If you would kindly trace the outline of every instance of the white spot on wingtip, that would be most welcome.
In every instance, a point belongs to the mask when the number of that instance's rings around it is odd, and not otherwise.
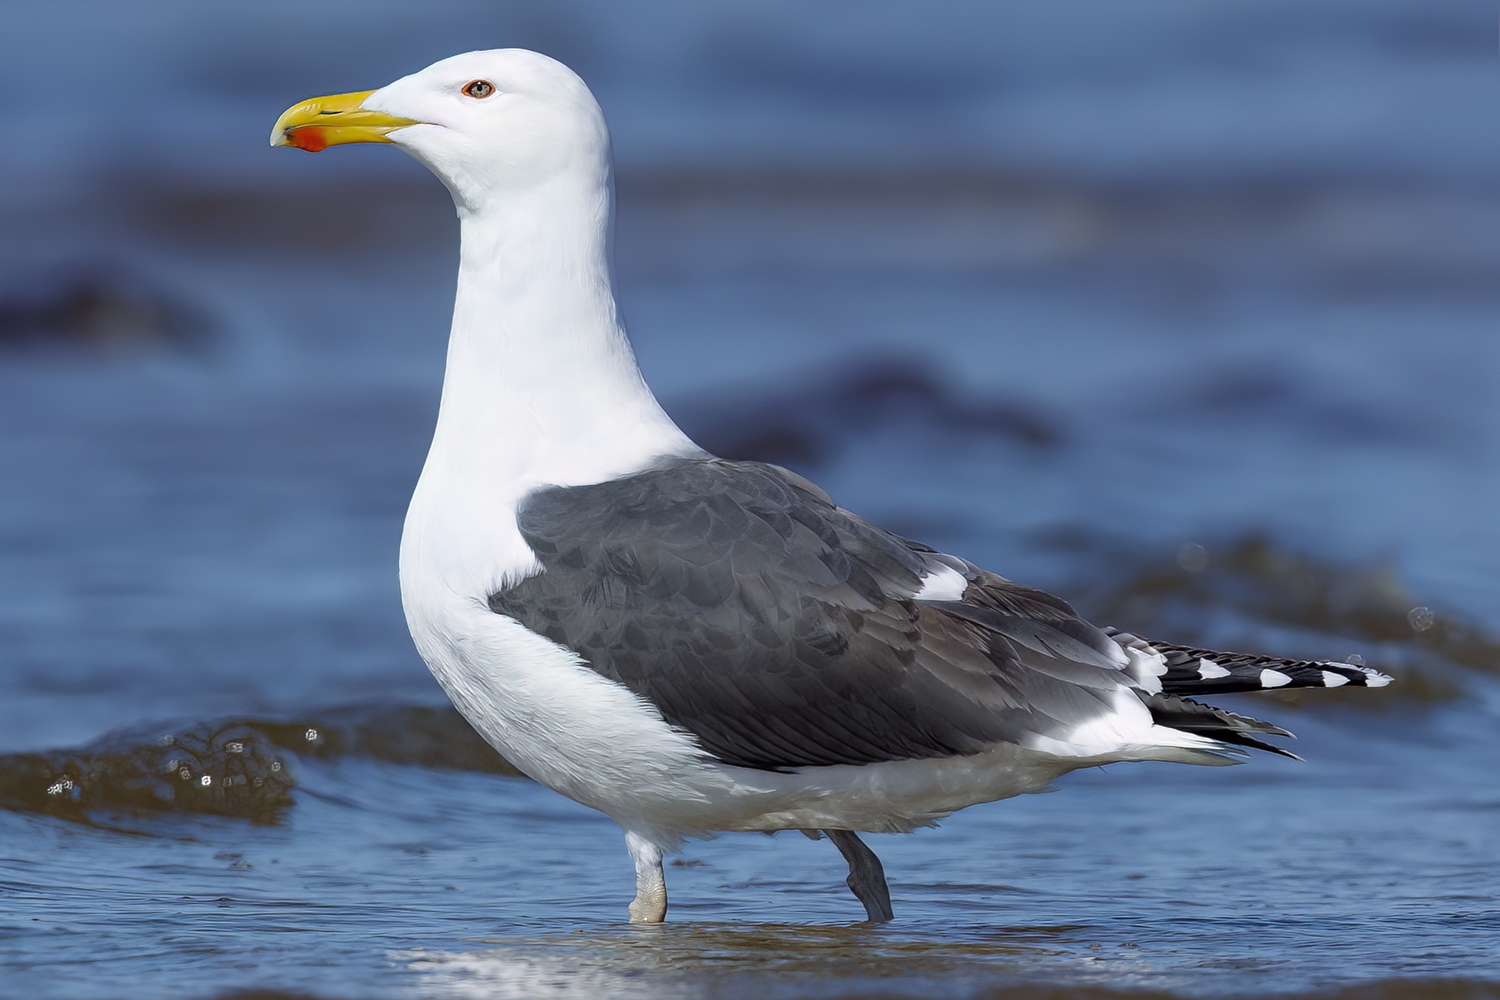
[[[1366,671],[1366,678],[1365,683],[1367,687],[1383,687],[1388,685],[1393,680],[1390,676],[1374,671]]]
[[[1349,678],[1341,674],[1332,671],[1324,670],[1321,673],[1325,687],[1338,687],[1349,683]]]
[[[1291,683],[1292,679],[1289,675],[1273,669],[1267,668],[1260,671],[1260,682],[1263,687],[1272,688],[1284,686]]]
[[[1205,658],[1199,658],[1198,672],[1201,679],[1216,679],[1230,676],[1231,671]]]

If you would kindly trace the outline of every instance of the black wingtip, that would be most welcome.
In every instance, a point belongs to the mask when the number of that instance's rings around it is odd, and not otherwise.
[[[1160,656],[1165,672],[1160,676],[1164,693],[1181,695],[1234,693],[1303,688],[1383,687],[1394,681],[1391,676],[1373,668],[1352,662],[1299,660],[1263,655],[1217,651],[1146,639],[1115,629],[1104,629],[1120,645]]]

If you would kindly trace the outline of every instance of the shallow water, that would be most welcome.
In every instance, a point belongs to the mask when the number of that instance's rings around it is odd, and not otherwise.
[[[1500,621],[1496,330],[1500,145],[1474,124],[1492,111],[1493,11],[1465,5],[1244,3],[1206,12],[1147,2],[1110,15],[953,5],[935,19],[873,4],[857,18],[766,4],[709,13],[645,4],[630,18],[584,4],[514,5],[469,25],[470,6],[321,8],[265,6],[212,13],[188,4],[9,7],[1,72],[30,142],[0,149],[0,997],[209,997],[255,988],[317,998],[519,996],[1496,996],[1499,981]],[[619,139],[621,293],[647,376],[684,427],[728,453],[787,462],[875,521],[1069,597],[1094,619],[1165,638],[1310,657],[1359,655],[1399,676],[1393,687],[1224,701],[1295,729],[1304,763],[1266,758],[1235,768],[1114,767],[1067,776],[1058,791],[970,809],[929,832],[871,839],[890,875],[898,922],[864,928],[833,847],[794,835],[735,835],[690,845],[670,870],[671,924],[642,930],[620,923],[633,884],[619,831],[602,817],[511,775],[446,706],[406,638],[393,575],[400,519],[432,426],[455,256],[451,207],[435,182],[385,149],[300,157],[262,147],[274,114],[305,94],[372,86],[484,35],[564,55],[597,87]],[[130,129],[33,81],[38,68],[110,73],[120,104],[156,109]],[[336,50],[318,41],[337,27],[358,37]]]
[[[4,813],[7,983],[14,996],[110,995],[106,982],[123,970],[158,968],[154,996],[200,996],[215,986],[255,983],[329,996],[838,995],[967,995],[1015,982],[1106,986],[1198,995],[1304,991],[1390,977],[1493,977],[1499,972],[1496,795],[1463,785],[1467,775],[1500,767],[1493,745],[1455,753],[1475,732],[1457,710],[1415,726],[1384,726],[1376,736],[1361,716],[1300,720],[1306,764],[1275,760],[1227,771],[1146,766],[1070,776],[1059,792],[968,810],[935,831],[872,840],[885,859],[900,920],[886,928],[862,928],[832,847],[794,835],[739,835],[691,845],[669,870],[673,921],[663,929],[633,929],[618,921],[633,886],[618,832],[607,820],[522,779],[358,761],[297,762],[297,805],[274,827],[214,818],[102,819],[94,827]]]

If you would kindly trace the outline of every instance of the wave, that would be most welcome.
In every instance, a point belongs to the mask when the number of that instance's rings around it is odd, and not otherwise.
[[[373,704],[335,708],[294,719],[241,718],[115,731],[79,749],[0,755],[0,808],[89,823],[96,813],[186,813],[232,817],[267,824],[277,823],[292,804],[295,779],[287,754],[322,759],[354,757],[418,766],[519,776],[452,708],[407,705]]]
[[[61,271],[33,275],[17,289],[8,289],[0,298],[0,352],[35,352],[52,350],[97,351],[119,354],[163,347],[200,358],[212,343],[213,325],[204,310],[117,264],[85,263]]]
[[[998,394],[968,394],[949,383],[929,360],[916,356],[878,355],[850,358],[821,377],[800,379],[782,390],[767,393],[748,391],[681,400],[668,407],[679,425],[708,451],[725,458],[787,464],[807,473],[826,464],[853,441],[885,426],[918,426],[940,433],[1017,444],[1036,451],[1061,446],[1066,434],[1056,419],[1031,403]]]
[[[1356,985],[1274,993],[1276,1000],[1500,1000],[1500,984],[1479,980],[1431,979],[1403,979],[1380,980]],[[968,996],[1009,1000],[1179,1000],[1187,995],[1163,990],[1118,988],[1098,985],[1059,984],[1008,984],[989,990],[979,989]],[[904,996],[933,995],[924,989],[919,992],[888,986],[872,992],[865,984],[849,984],[852,988],[844,990],[825,982],[796,991],[775,990],[775,995],[792,1000],[797,997],[841,998],[845,1000],[881,997],[890,1000]],[[213,1000],[319,1000],[314,994],[267,989],[250,989],[216,994]],[[946,993],[952,986],[929,982],[924,987]],[[545,993],[555,993],[555,983],[548,983],[549,988]]]

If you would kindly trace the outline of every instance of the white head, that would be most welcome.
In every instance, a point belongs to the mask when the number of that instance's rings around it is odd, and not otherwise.
[[[435,574],[449,581],[436,590],[455,594],[490,593],[507,575],[524,576],[536,562],[506,511],[538,484],[577,485],[604,481],[644,469],[664,455],[702,455],[662,410],[641,377],[618,317],[609,274],[610,189],[609,140],[601,111],[585,84],[563,64],[528,50],[508,49],[458,54],[377,90],[317,98],[292,107],[275,123],[270,142],[315,152],[335,144],[381,142],[399,145],[429,167],[449,187],[463,219],[459,273],[440,414],[429,458],[408,515],[402,553],[403,591],[433,591],[420,581]]]
[[[430,168],[448,187],[462,212],[478,212],[498,196],[563,180],[595,185],[608,181],[609,137],[600,108],[584,82],[561,62],[524,49],[498,49],[465,53],[448,58],[377,90],[312,99],[291,108],[275,123],[271,143],[318,151],[331,145],[355,142],[388,142],[400,146]]]

